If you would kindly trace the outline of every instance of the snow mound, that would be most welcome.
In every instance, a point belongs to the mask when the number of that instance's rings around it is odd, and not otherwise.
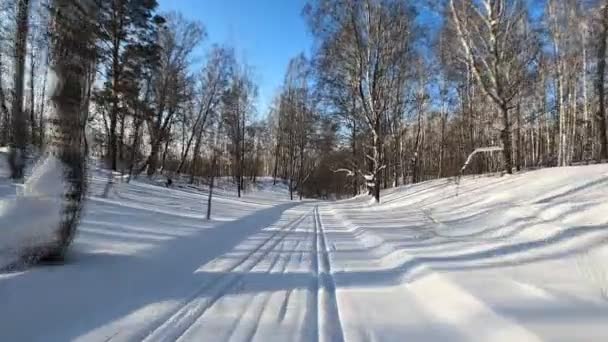
[[[53,156],[49,156],[37,164],[22,189],[14,194],[0,198],[0,268],[7,265],[18,261],[21,256],[28,251],[39,246],[51,244],[56,240],[55,231],[61,219],[62,201],[64,190],[63,175],[64,169],[60,161]]]

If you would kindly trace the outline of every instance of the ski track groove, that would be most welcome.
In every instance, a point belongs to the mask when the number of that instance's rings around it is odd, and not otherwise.
[[[243,319],[245,315],[240,315],[239,318],[234,321],[231,325],[228,336],[225,340],[227,341],[231,340],[239,325]],[[255,300],[255,296],[253,296],[248,299],[243,312],[247,312],[252,305]],[[192,324],[180,337],[181,338],[186,335],[186,334],[196,323],[202,316],[197,319],[197,321]]]
[[[255,317],[255,321],[252,326],[248,327],[245,340],[249,341],[253,340],[259,328],[263,315],[267,308],[268,304],[271,300],[274,293],[264,293],[261,305],[248,305],[246,309],[241,314],[237,324],[233,326],[230,336],[227,340],[232,339],[238,331],[236,329],[243,320],[247,313],[255,309],[253,316],[251,317]],[[274,273],[273,271],[283,274],[285,273],[295,251],[301,242],[299,239],[288,256],[283,255],[287,242],[285,239],[281,239],[279,251],[273,250],[276,255],[270,265],[265,271],[267,273]],[[250,303],[254,303],[261,295],[252,297]]]
[[[321,342],[335,342],[344,341],[344,333],[340,318],[340,314],[336,296],[336,288],[331,269],[331,262],[327,245],[327,240],[325,231],[318,206],[314,209],[315,243],[316,264],[317,285],[316,307],[317,311],[317,340]]]
[[[249,311],[255,301],[256,296],[252,296],[247,300],[247,304],[243,308],[242,314],[240,315],[238,319],[233,322],[230,327],[228,336],[225,340],[229,341],[230,339],[231,341],[237,331],[237,329],[245,317],[245,313]],[[284,241],[280,243],[280,250],[273,259],[271,265],[267,271],[268,273],[275,266],[277,262],[280,257],[280,253],[284,250]],[[203,313],[188,329],[190,329],[205,315]],[[186,335],[188,330],[186,330],[182,336]]]
[[[314,273],[316,281],[310,285],[310,296],[307,300],[307,313],[305,316],[305,325],[312,325],[311,329],[315,332],[314,337],[315,341],[320,341],[319,322],[319,285],[319,275],[320,273],[318,255],[318,226],[315,214],[314,225],[314,233],[312,237],[312,247],[311,264],[312,272]],[[314,318],[309,316],[314,315]]]
[[[261,305],[254,316],[255,320],[254,324],[249,331],[245,340],[249,341],[253,340],[253,339],[259,328],[260,324],[263,314],[266,310],[274,292],[267,292],[263,294],[265,297]],[[284,274],[288,264],[290,258],[283,258],[284,262],[280,268],[279,273]],[[284,250],[285,241],[283,239],[281,251],[285,251]],[[275,265],[274,265],[267,271],[270,273]],[[278,255],[280,256],[281,254],[279,251]]]
[[[293,262],[294,258],[299,260],[295,263],[300,266],[302,262],[302,257],[303,251],[298,250],[303,241],[307,241],[311,231],[307,229],[305,235],[302,239],[297,240],[295,245],[293,247],[285,266],[283,273],[287,270],[287,266]],[[288,289],[286,293],[283,301],[277,315],[277,323],[281,323],[285,319],[287,312],[287,308],[289,301],[291,295],[294,289]]]
[[[280,245],[282,246],[286,237],[305,220],[309,213],[305,213],[303,216],[299,217],[295,220],[290,222],[281,229],[277,230],[270,238],[266,240],[256,249],[262,253],[250,268],[243,270],[242,273],[250,271],[256,268],[264,258],[274,251],[274,248]],[[210,308],[228,292],[237,286],[244,275],[237,276],[215,295],[211,297],[211,299],[207,305],[197,314],[198,316],[193,322],[189,323],[185,329],[175,340],[180,340],[186,333],[192,327],[203,317],[206,311]],[[278,235],[279,231],[283,233],[276,242],[272,244],[266,249],[260,248],[264,245]],[[280,253],[277,253],[277,255],[271,263],[270,269],[265,272],[267,273],[272,269],[280,257]],[[258,310],[258,317],[263,312],[263,308],[269,299],[265,297],[262,309]],[[254,296],[251,301],[254,302],[258,297]],[[246,311],[240,316],[243,317]],[[255,251],[251,256],[255,255]],[[231,335],[235,332],[234,330]]]
[[[225,279],[230,277],[232,272],[254,257],[257,252],[262,251],[261,255],[255,259],[253,264],[247,267],[241,272],[246,272],[254,268],[264,257],[308,216],[311,212],[307,211],[274,232],[254,249],[248,253],[235,264],[223,272],[221,276],[205,284],[192,295],[178,306],[166,319],[159,320],[159,323],[145,333],[137,338],[137,340],[150,342],[155,341],[177,340],[183,336],[187,331],[205,312],[211,306],[228,291],[236,285],[242,276],[233,276],[234,279]],[[203,297],[201,296],[221,283],[225,283],[218,292],[209,297],[208,302],[196,305],[195,302]],[[187,323],[185,327],[179,327],[180,323],[186,320],[191,320],[191,316],[196,316],[191,322]],[[270,248],[264,251],[263,247],[270,243]],[[272,243],[276,236],[280,237]],[[187,308],[192,305],[196,306],[193,308]],[[167,334],[171,336],[163,336]]]

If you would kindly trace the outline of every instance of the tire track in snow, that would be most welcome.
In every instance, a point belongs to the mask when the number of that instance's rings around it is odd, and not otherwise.
[[[317,312],[317,340],[321,342],[326,342],[344,341],[344,337],[336,295],[336,288],[331,269],[331,265],[324,226],[317,206],[314,211],[315,221],[315,244],[314,248],[316,257],[317,293],[317,302],[316,306]]]
[[[269,253],[312,212],[309,211],[289,222],[273,233],[255,248],[238,261],[236,264],[224,271],[222,275],[210,282],[206,283],[187,299],[183,302],[165,319],[163,319],[152,328],[136,339],[149,342],[156,341],[174,341],[180,338],[205,312],[210,307],[220,298],[237,285],[242,276],[232,272],[239,272],[244,273],[249,271],[255,267]],[[255,257],[255,253],[262,252],[259,256]],[[264,250],[265,245],[269,247]],[[204,295],[209,293],[209,297]],[[248,261],[254,261],[249,264]]]

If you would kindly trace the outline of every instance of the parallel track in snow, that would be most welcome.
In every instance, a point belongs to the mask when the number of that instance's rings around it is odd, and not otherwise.
[[[243,257],[233,266],[223,271],[218,278],[206,283],[168,315],[136,339],[147,342],[158,341],[175,341],[184,335],[213,304],[225,294],[237,286],[244,274],[255,267],[292,231],[307,217],[312,213],[309,211],[292,220],[276,231]],[[256,256],[258,252],[262,253]]]
[[[320,342],[335,342],[344,341],[344,337],[336,295],[336,287],[331,268],[331,263],[324,226],[317,206],[314,211],[315,235],[315,241],[314,248],[316,256],[316,261],[314,262],[317,279],[316,309],[317,311],[317,340]]]

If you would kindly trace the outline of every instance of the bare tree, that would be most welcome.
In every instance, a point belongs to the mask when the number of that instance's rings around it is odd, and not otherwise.
[[[221,96],[227,85],[231,70],[230,69],[234,63],[234,58],[232,50],[220,47],[215,47],[210,54],[209,58],[205,67],[200,74],[197,84],[198,88],[195,93],[195,107],[191,109],[195,111],[194,121],[182,154],[180,164],[175,172],[180,173],[185,163],[194,140],[195,142],[190,172],[194,177],[196,161],[199,155],[206,126],[209,122],[212,115],[216,114],[221,101]]]
[[[391,101],[390,97],[397,71],[403,65],[395,61],[408,55],[413,32],[412,10],[401,1],[335,1],[320,0],[309,4],[308,15],[313,33],[321,43],[322,49],[321,53],[326,55],[331,67],[341,70],[349,85],[356,89],[357,102],[362,110],[364,121],[370,134],[370,153],[364,153],[370,167],[366,175],[368,187],[375,200],[379,202],[383,171],[387,166],[383,160],[385,133],[385,123]]]
[[[156,112],[147,120],[150,137],[150,153],[145,164],[141,167],[141,171],[148,167],[147,175],[152,176],[156,171],[162,145],[170,136],[170,125],[178,111],[183,110],[184,105],[190,96],[189,91],[192,78],[188,69],[192,52],[201,42],[205,35],[205,31],[200,23],[189,21],[179,14],[171,13],[166,16],[167,23],[164,31],[160,32],[160,44],[161,48],[160,65],[156,75],[153,79],[153,101]]]
[[[251,79],[246,66],[241,69],[234,72],[229,88],[224,92],[222,100],[223,106],[222,120],[228,137],[231,143],[231,153],[233,160],[233,173],[237,186],[237,194],[239,198],[244,187],[245,133],[249,115],[252,113],[253,109],[254,100],[257,95],[257,88]]]
[[[535,53],[529,53],[529,46],[536,43],[525,33],[523,24],[528,19],[523,1],[485,0],[474,2],[463,0],[449,0],[449,12],[461,46],[460,53],[470,67],[475,78],[486,95],[491,98],[501,112],[502,126],[501,137],[503,145],[504,168],[507,173],[512,173],[513,166],[512,155],[512,142],[511,133],[512,125],[509,111],[514,108],[514,100],[525,78],[525,73],[528,67],[535,57]]]

